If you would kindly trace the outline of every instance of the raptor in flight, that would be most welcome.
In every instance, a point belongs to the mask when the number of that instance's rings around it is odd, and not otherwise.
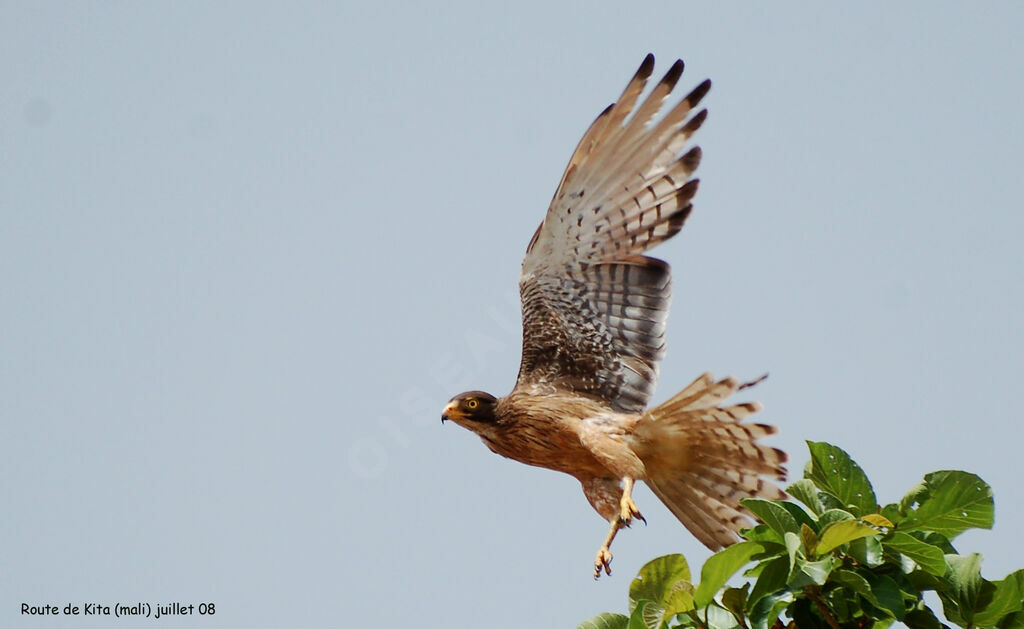
[[[775,427],[742,421],[762,408],[757,403],[725,404],[742,385],[732,377],[717,381],[706,373],[660,406],[647,409],[665,347],[664,336],[671,293],[669,264],[643,253],[678,233],[690,213],[699,180],[692,178],[702,152],[688,141],[706,118],[706,109],[695,111],[711,84],[705,80],[658,119],[660,109],[682,75],[683,63],[677,60],[644,101],[637,103],[655,64],[649,54],[616,103],[604,110],[585,133],[568,164],[545,217],[528,245],[519,281],[523,322],[522,360],[515,388],[503,398],[475,390],[455,396],[443,410],[442,421],[449,420],[477,434],[492,451],[517,461],[567,473],[578,479],[590,504],[610,525],[594,561],[594,577],[610,572],[610,546],[619,529],[642,517],[631,495],[635,481],[644,481],[693,535],[712,550],[734,543],[739,529],[751,525],[751,516],[738,501],[746,497],[781,498],[783,494],[770,479],[785,479],[785,453],[757,441],[775,432]]]

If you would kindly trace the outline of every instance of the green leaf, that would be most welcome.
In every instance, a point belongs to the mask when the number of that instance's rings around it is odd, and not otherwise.
[[[902,531],[929,530],[939,532],[950,540],[963,531],[972,528],[991,528],[993,523],[994,505],[991,488],[976,475],[959,471],[941,471],[925,475],[924,490],[916,491],[914,500],[919,504],[898,526]]]
[[[605,612],[587,620],[578,625],[577,629],[628,629],[629,618],[621,614]]]
[[[819,530],[823,529],[829,525],[835,522],[851,520],[856,520],[855,516],[847,511],[833,508],[825,511],[819,518]]]
[[[753,555],[764,552],[765,548],[761,543],[747,541],[734,544],[712,555],[701,568],[701,580],[694,596],[694,603],[696,607],[704,607],[710,603],[720,588],[741,568],[748,563]]]
[[[976,553],[964,556],[951,554],[945,555],[948,570],[946,576],[950,587],[945,591],[939,593],[943,604],[943,611],[947,618],[961,625],[974,624],[973,619],[978,606],[979,599],[982,592],[983,580],[980,574],[981,556]]]
[[[819,528],[817,518],[813,516],[795,502],[778,500],[774,502],[786,510],[794,519],[798,525],[807,525],[816,532]]]
[[[897,531],[882,539],[883,547],[902,554],[909,558],[924,570],[929,573],[936,576],[944,576],[946,569],[946,565],[943,550],[937,547],[922,541],[906,533]]]
[[[873,489],[864,472],[842,449],[823,442],[815,442],[807,441],[811,456],[809,467],[805,474],[820,490],[836,497],[843,506],[854,511],[855,516],[877,512],[877,503]]]
[[[901,515],[906,516],[921,499],[928,494],[928,488],[925,481],[922,481],[911,488],[901,500],[898,506],[898,510]]]
[[[750,612],[749,617],[751,629],[767,629],[773,625],[781,613],[794,599],[793,593],[788,591],[782,591],[759,599]]]
[[[931,531],[916,531],[911,535],[925,542],[938,547],[943,550],[945,554],[960,554],[944,535]]]
[[[840,587],[832,587],[827,590],[822,592],[822,599],[829,610],[833,618],[842,626],[849,621],[855,616],[859,616],[863,611],[862,598]]]
[[[716,605],[712,605],[698,613],[702,621],[706,621],[706,625],[707,629],[735,629],[739,626],[735,616],[727,610]]]
[[[796,601],[785,610],[787,615],[792,621],[786,625],[789,626],[810,629],[828,629],[829,626],[822,616],[816,604],[812,604],[811,599],[798,595]]]
[[[974,622],[981,626],[993,626],[1000,622],[1005,616],[1024,609],[1024,570],[1018,570],[1001,581],[993,583],[991,588],[983,588],[983,595],[980,600],[985,604],[974,616]]]
[[[783,556],[772,560],[765,565],[757,579],[749,595],[747,605],[751,610],[762,598],[776,593],[786,587],[786,580],[790,570],[789,556]]]
[[[664,615],[664,608],[652,601],[643,599],[645,600],[637,600],[634,608],[628,620],[627,629],[660,629]]]
[[[945,578],[945,575],[941,576],[934,575],[926,571],[918,569],[904,574],[908,585],[908,590],[915,590],[920,593],[926,592],[930,590],[938,592],[948,589],[948,582]]]
[[[820,515],[826,510],[820,499],[817,489],[812,480],[804,478],[796,481],[786,488],[786,492],[806,506],[816,515]]]
[[[922,609],[916,609],[907,613],[902,622],[910,629],[948,629],[945,625],[941,624],[929,607],[925,607]]]
[[[658,605],[664,618],[669,618],[677,613],[688,611],[694,608],[693,599],[693,589],[689,567],[684,556],[679,553],[656,558],[643,566],[630,586],[629,594],[631,610],[635,611],[635,607],[642,599]]]
[[[784,547],[773,543],[771,552],[766,553],[758,559],[757,563],[743,571],[742,574],[745,577],[755,578],[759,577],[764,568],[773,560],[784,555],[786,551]]]
[[[872,590],[870,584],[865,577],[853,570],[840,568],[834,571],[830,576],[830,581],[835,583],[850,591],[855,592],[863,596],[871,603],[877,607],[881,607]]]
[[[728,610],[738,617],[745,617],[745,612],[748,592],[750,588],[749,582],[738,588],[726,588],[723,592],[721,598],[722,605]]]
[[[790,570],[792,571],[796,564],[796,560],[798,556],[804,556],[801,554],[802,542],[800,536],[794,533],[788,532],[785,535],[785,543],[790,564]]]
[[[643,623],[647,629],[660,629],[665,622],[673,616],[666,613],[666,608],[653,602],[648,601],[643,605],[639,605],[635,611],[639,611]]]
[[[825,510],[836,509],[846,509],[847,505],[843,504],[838,498],[829,493],[823,492],[819,492],[819,497]],[[808,469],[810,469],[810,463],[808,463]]]
[[[882,514],[869,514],[861,516],[860,520],[879,528],[887,528],[891,529],[896,525]]]
[[[787,509],[773,501],[753,498],[740,500],[741,504],[782,537],[787,532],[798,533],[800,529],[797,522]]]
[[[757,524],[756,526],[741,531],[741,536],[747,540],[767,544],[783,544],[783,537],[765,524]]]
[[[801,557],[796,558],[796,564],[787,582],[788,586],[792,589],[799,589],[811,584],[818,585],[824,585],[833,569],[841,564],[840,560],[833,556],[829,556],[817,561],[809,561]]]
[[[887,576],[874,574],[869,572],[862,573],[847,569],[838,569],[830,576],[830,581],[862,596],[875,608],[885,616],[897,619],[902,619],[905,613],[905,608],[902,595],[896,582]]]
[[[808,554],[815,554],[815,550],[819,543],[819,538],[815,531],[809,526],[802,523],[800,535],[803,547],[805,548]]]
[[[881,508],[881,515],[882,515],[897,525],[902,522],[905,516],[905,512],[901,512],[897,504],[888,504]]]
[[[873,603],[880,608],[891,614],[898,620],[903,620],[906,610],[899,586],[893,579],[885,575],[873,573],[869,573],[866,577],[870,585],[874,599]]]
[[[857,539],[879,534],[875,527],[857,520],[845,520],[830,524],[822,529],[818,545],[814,552],[819,555],[825,554],[842,545]]]
[[[847,548],[847,554],[859,563],[872,568],[880,566],[884,563],[884,555],[881,543],[877,537],[867,537],[851,541]]]

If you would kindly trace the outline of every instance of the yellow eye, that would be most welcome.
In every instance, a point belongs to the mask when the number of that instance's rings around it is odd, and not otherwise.
[[[470,399],[466,401],[466,407],[471,410],[474,410],[478,407],[479,403],[476,399]]]

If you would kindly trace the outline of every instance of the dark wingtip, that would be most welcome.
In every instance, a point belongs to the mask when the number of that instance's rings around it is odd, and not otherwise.
[[[711,83],[710,79],[706,79],[690,92],[685,98],[685,99],[691,108],[697,105],[709,91],[711,87]]]
[[[693,208],[692,202],[686,205],[672,214],[668,220],[668,224],[669,228],[663,240],[667,240],[679,233],[692,212]]]
[[[652,53],[648,53],[644,59],[636,73],[636,77],[648,78],[652,74],[655,64],[655,58]]]
[[[685,154],[679,159],[684,165],[687,170],[691,173],[698,168],[702,158],[702,149],[698,146],[694,146]]]
[[[736,391],[740,391],[753,387],[767,379],[769,377],[769,373],[766,372],[753,380],[740,384]]]
[[[688,181],[676,191],[677,198],[677,202],[679,205],[688,204],[695,196],[699,187],[700,180],[697,177]]]
[[[707,109],[703,109],[699,112],[684,125],[682,132],[686,134],[692,134],[701,126],[707,117],[708,112]]]
[[[684,70],[684,63],[681,59],[677,59],[665,75],[661,82],[663,84],[674,87],[680,78]]]

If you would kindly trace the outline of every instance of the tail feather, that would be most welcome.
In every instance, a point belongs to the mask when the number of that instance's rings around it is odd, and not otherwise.
[[[718,549],[733,543],[738,539],[735,531],[744,526],[747,520],[744,514],[716,501],[710,496],[685,480],[647,481],[652,490],[689,531],[702,543],[709,548]]]
[[[715,382],[711,373],[704,373],[682,391],[648,413],[654,418],[671,415],[681,412],[696,410],[726,410],[724,409],[714,409],[717,405],[735,392],[739,387],[738,381],[731,377]],[[760,409],[758,404],[754,403],[754,412]]]
[[[670,400],[644,414],[634,430],[642,444],[638,451],[647,471],[646,481],[653,491],[691,533],[712,550],[737,542],[739,530],[753,524],[753,517],[740,503],[741,499],[751,497],[781,499],[786,495],[771,479],[785,480],[787,455],[779,449],[756,442],[777,432],[775,427],[760,423],[743,424],[743,420],[762,409],[759,403],[747,403],[723,407],[718,405],[739,389],[738,380],[727,378],[716,382],[710,374],[704,374]]]
[[[755,472],[776,477],[781,480],[785,479],[786,470],[783,464],[787,461],[786,453],[776,448],[748,443],[745,448],[724,446],[718,451],[706,451],[700,454],[701,459],[711,464],[728,468],[736,467],[737,462],[734,457],[744,456],[742,463],[747,471]]]
[[[707,492],[718,497],[719,501],[745,513],[747,511],[739,504],[741,499],[754,496],[776,500],[785,498],[786,494],[773,484],[752,473],[741,473],[734,470],[723,470],[707,467],[702,469],[700,476],[690,475],[690,477],[696,479]]]

